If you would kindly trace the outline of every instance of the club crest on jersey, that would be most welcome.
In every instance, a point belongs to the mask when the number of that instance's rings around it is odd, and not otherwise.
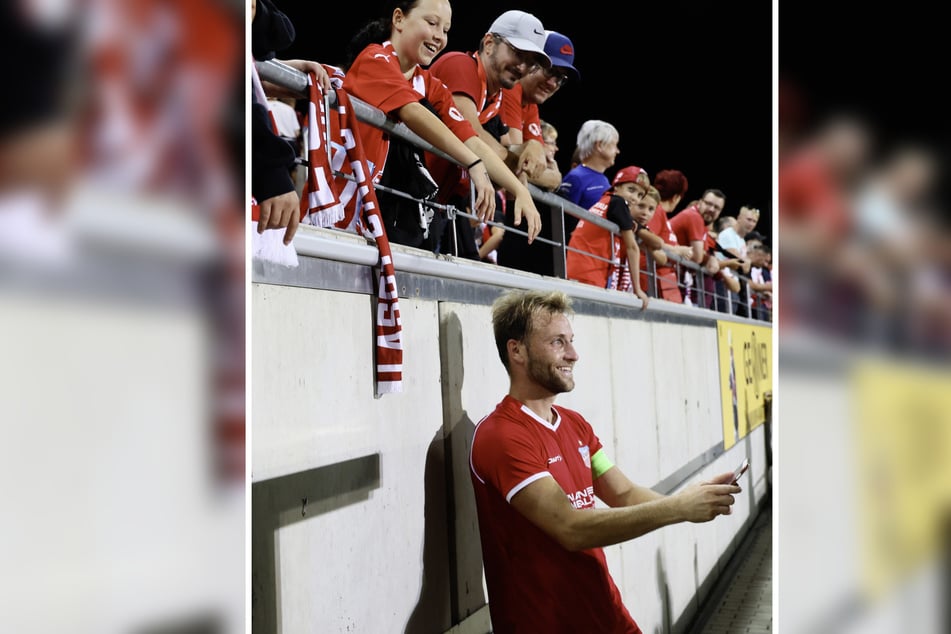
[[[590,452],[588,446],[581,446],[578,450],[584,463],[587,468],[591,469]]]

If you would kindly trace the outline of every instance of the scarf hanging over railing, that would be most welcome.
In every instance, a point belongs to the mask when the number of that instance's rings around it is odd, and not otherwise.
[[[301,199],[301,223],[323,227],[332,227],[345,219],[345,205],[349,206],[352,215],[356,206],[346,204],[354,198],[355,186],[351,181],[335,181],[334,172],[349,173],[347,145],[353,145],[342,135],[352,129],[341,124],[341,115],[333,116],[327,98],[313,73],[308,73],[309,104],[304,131],[307,150],[307,177]],[[327,66],[331,76],[339,78],[337,69]],[[333,82],[342,86],[342,80]]]
[[[361,233],[374,240],[380,254],[376,320],[376,395],[402,391],[402,357],[401,322],[394,266],[389,242],[385,232],[375,191],[370,180],[370,171],[360,140],[356,116],[347,93],[342,88],[342,71],[326,65],[338,100],[336,111],[328,108],[314,74],[309,74],[309,115],[307,119],[308,157],[308,179],[302,195],[302,224],[319,224],[337,216],[334,226]]]

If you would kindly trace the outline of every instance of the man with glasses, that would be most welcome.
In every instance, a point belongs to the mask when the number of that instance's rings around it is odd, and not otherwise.
[[[509,165],[515,167],[517,174],[522,174],[517,167],[523,157],[535,152],[535,146],[540,145],[547,161],[534,172],[524,174],[528,182],[544,190],[553,191],[561,185],[562,175],[556,162],[548,160],[549,154],[542,129],[538,107],[556,93],[569,77],[576,80],[581,77],[574,65],[574,48],[570,39],[556,31],[546,31],[544,50],[551,61],[551,67],[539,67],[534,72],[526,73],[511,89],[503,89],[502,105],[499,117],[507,131],[500,140],[508,150]],[[498,263],[507,267],[549,276],[555,276],[555,268],[550,245],[540,241],[529,245],[524,236],[507,231],[503,236],[498,252]],[[544,218],[539,236],[552,240],[555,223],[552,214],[561,214],[560,210],[544,205],[539,209]],[[511,225],[511,212],[506,221]]]
[[[503,123],[508,129],[502,140],[512,155],[520,155],[523,144],[535,141],[545,145],[541,127],[539,107],[558,91],[569,78],[576,80],[580,79],[580,74],[574,66],[574,48],[570,39],[556,31],[547,31],[544,50],[552,62],[549,68],[540,67],[535,71],[524,75],[517,84],[510,89],[504,89],[500,115]],[[552,191],[560,185],[562,176],[557,167],[544,169],[539,176],[529,176],[528,181],[543,189]]]
[[[710,251],[716,244],[708,244],[708,226],[715,222],[725,206],[725,195],[719,189],[707,189],[699,201],[685,208],[670,218],[670,224],[679,244],[691,246],[690,260],[704,267],[704,297],[701,301],[693,287],[694,279],[691,271],[685,269],[684,276],[685,304],[709,307],[713,305],[714,282],[712,277],[719,272],[719,261]]]
[[[455,104],[459,112],[472,126],[480,138],[492,147],[503,161],[509,158],[509,151],[500,141],[504,132],[497,117],[502,104],[503,89],[510,89],[518,83],[522,77],[539,69],[551,67],[551,61],[544,51],[545,31],[541,21],[533,15],[520,10],[510,10],[500,15],[481,39],[478,51],[470,52],[455,51],[443,53],[429,68],[430,73],[443,81],[453,95]],[[440,197],[445,202],[468,201],[469,193],[468,177],[453,164],[429,154],[426,158],[432,174],[440,188]],[[522,180],[543,170],[546,164],[545,148],[539,143],[527,144],[518,158],[509,164],[515,174],[525,173]],[[463,231],[457,238],[467,241],[475,239],[464,231],[469,223],[457,223],[457,230]],[[537,213],[529,193],[524,202],[521,196],[516,197],[516,204],[531,205],[531,212]]]

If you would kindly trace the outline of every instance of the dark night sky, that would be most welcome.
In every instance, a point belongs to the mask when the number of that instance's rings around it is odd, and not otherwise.
[[[931,5],[921,2],[902,3],[900,11],[876,11],[867,5],[843,6],[837,12],[823,11],[825,4],[796,2],[780,11],[778,23],[779,38],[780,122],[785,139],[792,133],[805,133],[831,113],[850,113],[865,121],[873,132],[873,150],[882,154],[897,145],[915,143],[931,149],[941,161],[942,175],[934,189],[935,203],[946,210],[951,199],[951,179],[946,178],[951,152],[951,120],[947,113],[947,88],[942,64],[946,57],[946,23],[930,18]]]
[[[771,2],[716,3],[669,0],[654,3],[598,3],[590,14],[580,10],[582,3],[559,9],[549,2],[496,3],[454,3],[453,22],[446,50],[472,50],[498,14],[513,7],[535,14],[547,28],[565,33],[576,45],[575,65],[581,73],[581,82],[569,82],[540,108],[542,118],[554,124],[559,132],[559,161],[565,173],[577,131],[586,119],[604,119],[619,128],[621,154],[607,175],[631,163],[646,168],[651,176],[666,168],[681,169],[691,183],[685,202],[699,198],[705,188],[716,187],[727,195],[725,214],[734,215],[742,204],[754,205],[764,212],[757,230],[771,232],[773,157],[773,19]],[[301,0],[278,0],[278,6],[294,21],[298,36],[293,46],[278,55],[284,58],[306,58],[339,65],[347,41],[366,22],[383,14],[386,2],[340,3],[348,9],[328,16],[328,4]]]

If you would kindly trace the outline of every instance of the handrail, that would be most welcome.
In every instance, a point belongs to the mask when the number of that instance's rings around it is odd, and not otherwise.
[[[358,120],[375,126],[424,150],[437,155],[458,165],[456,161],[434,146],[417,135],[404,124],[392,121],[380,110],[351,95],[350,100]],[[269,81],[295,93],[297,97],[306,99],[308,95],[308,82],[307,77],[304,73],[277,60],[255,61],[258,73],[262,80]],[[330,105],[336,107],[336,95],[332,91]]]
[[[399,138],[457,165],[463,166],[457,161],[419,136],[401,122],[394,122],[381,111],[350,94],[350,100],[358,120],[382,129],[392,136]],[[576,218],[604,229],[614,235],[620,233],[620,228],[616,223],[597,215],[554,193],[543,190],[528,182],[528,188],[533,200],[569,214]],[[257,71],[262,80],[277,84],[301,98],[308,98],[308,80],[304,73],[277,60],[264,61],[254,61]],[[696,274],[698,291],[701,297],[705,294],[702,285],[706,273],[701,265],[671,252],[665,248],[669,259],[679,268],[691,270]],[[569,250],[576,251],[555,236],[553,240],[539,238],[535,240],[563,249],[563,253]],[[516,228],[504,226],[505,230],[524,235],[528,235]],[[336,94],[331,94],[328,99],[331,106],[336,106]],[[454,213],[469,218],[475,217],[455,208]],[[749,277],[737,272],[737,277],[750,281]],[[749,292],[758,296],[764,296],[750,288]],[[646,272],[650,277],[652,272]]]
[[[350,94],[350,100],[358,120],[379,127],[394,136],[461,166],[460,163],[417,135],[404,124],[392,121],[383,112]],[[293,92],[300,98],[307,98],[308,94],[306,74],[277,60],[255,61],[256,68],[261,79],[281,86]],[[615,223],[602,218],[579,206],[551,192],[547,192],[529,184],[528,188],[534,200],[560,208],[572,215],[603,228],[617,234],[621,230]],[[331,101],[331,105],[335,105],[336,101],[334,96]]]

